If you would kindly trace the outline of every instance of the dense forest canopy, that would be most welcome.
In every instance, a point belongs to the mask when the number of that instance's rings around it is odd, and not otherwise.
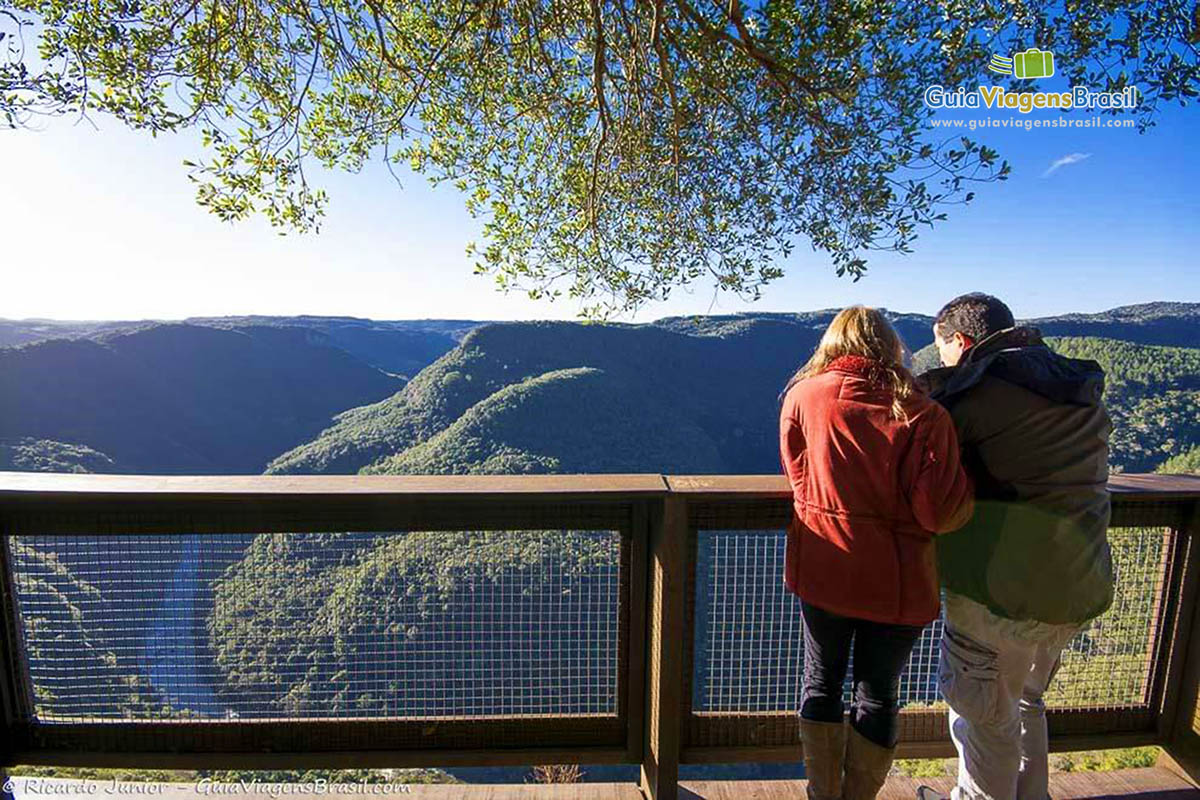
[[[679,0],[428,0],[305,0],[0,0],[0,122],[23,127],[45,114],[100,112],[149,133],[198,129],[204,153],[188,164],[200,204],[226,220],[261,213],[285,230],[317,226],[327,197],[308,177],[312,164],[355,171],[376,156],[458,186],[470,211],[484,218],[483,241],[472,251],[477,270],[537,298],[581,297],[587,316],[627,310],[697,280],[751,297],[782,273],[778,262],[800,241],[827,255],[839,274],[862,276],[871,250],[909,251],[921,228],[944,218],[946,207],[972,200],[974,184],[1007,177],[1009,166],[993,148],[968,138],[930,139],[924,91],[935,83],[949,90],[1003,79],[985,69],[991,54],[1050,47],[1071,84],[1108,92],[1136,86],[1142,101],[1133,112],[1144,128],[1161,105],[1197,95],[1200,19],[1191,0],[1127,2],[834,0],[816,5]],[[1035,86],[1012,78],[1010,89]]]

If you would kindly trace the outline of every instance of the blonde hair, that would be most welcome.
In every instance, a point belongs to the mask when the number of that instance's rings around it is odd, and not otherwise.
[[[911,373],[904,365],[904,345],[902,339],[885,317],[877,309],[856,305],[847,308],[838,313],[827,328],[811,358],[792,376],[784,390],[784,395],[796,382],[826,371],[832,362],[843,356],[859,356],[875,362],[869,377],[882,383],[892,394],[892,417],[903,422],[909,421],[904,404],[919,391]]]

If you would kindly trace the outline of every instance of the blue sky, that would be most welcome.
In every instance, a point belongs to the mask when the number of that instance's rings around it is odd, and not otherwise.
[[[175,319],[193,315],[260,314],[348,315],[384,319],[427,318],[518,319],[576,317],[577,307],[567,302],[545,303],[494,291],[490,278],[474,276],[463,249],[479,230],[452,187],[434,189],[420,176],[408,176],[400,188],[380,165],[357,174],[319,173],[315,177],[330,193],[330,209],[319,234],[281,236],[261,219],[227,225],[196,206],[181,160],[202,154],[191,135],[153,139],[98,117],[98,127],[62,118],[36,131],[0,131],[0,227],[4,234],[0,318]],[[1194,105],[1163,111],[1157,126],[1145,134],[1119,128],[989,129],[972,135],[999,150],[1015,167],[1009,182],[981,185],[971,206],[950,208],[950,220],[922,234],[911,256],[874,253],[869,274],[857,283],[834,275],[828,258],[799,241],[782,279],[768,287],[759,303],[746,303],[703,286],[676,292],[669,302],[651,304],[626,321],[645,321],[672,314],[807,310],[861,303],[929,314],[954,294],[979,289],[1003,296],[1020,317],[1099,309],[1154,300],[1200,301],[1200,190],[1200,120]],[[1050,165],[1069,154],[1087,155],[1049,173]],[[946,111],[945,118],[967,118],[967,113]],[[971,112],[977,118],[1006,112]]]

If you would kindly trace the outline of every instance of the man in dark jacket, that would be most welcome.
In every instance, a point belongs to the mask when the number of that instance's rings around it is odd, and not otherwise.
[[[945,366],[924,376],[930,394],[951,412],[963,451],[963,460],[977,487],[976,513],[963,529],[938,540],[939,576],[947,594],[938,681],[951,710],[951,733],[959,754],[959,777],[954,800],[1041,800],[1048,797],[1047,738],[1043,695],[1056,669],[1063,646],[1112,603],[1113,577],[1107,534],[1111,508],[1106,488],[1110,421],[1101,401],[1105,374],[1096,362],[1064,358],[1046,347],[1037,329],[1016,326],[1010,309],[996,297],[973,293],[952,300],[939,312],[934,325],[935,342]],[[923,787],[920,798],[940,797]]]

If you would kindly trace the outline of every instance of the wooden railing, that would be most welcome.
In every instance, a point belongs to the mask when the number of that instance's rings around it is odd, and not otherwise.
[[[620,475],[491,477],[155,477],[0,473],[0,529],[6,538],[0,562],[0,709],[5,735],[1,763],[199,768],[395,767],[567,763],[640,763],[642,788],[651,799],[676,797],[679,763],[800,760],[795,709],[693,709],[697,544],[704,532],[781,530],[790,516],[790,494],[783,477]],[[216,719],[119,719],[47,720],[39,717],[22,639],[22,617],[9,544],[11,537],[50,536],[484,530],[606,530],[620,536],[616,704],[609,713],[493,716]],[[1146,689],[1133,702],[1050,709],[1053,749],[1091,749],[1160,743],[1192,778],[1200,776],[1200,616],[1195,613],[1200,575],[1200,477],[1122,475],[1111,481],[1114,526],[1162,529],[1162,549],[1146,654]],[[943,709],[922,707],[902,712],[902,756],[952,755]]]

